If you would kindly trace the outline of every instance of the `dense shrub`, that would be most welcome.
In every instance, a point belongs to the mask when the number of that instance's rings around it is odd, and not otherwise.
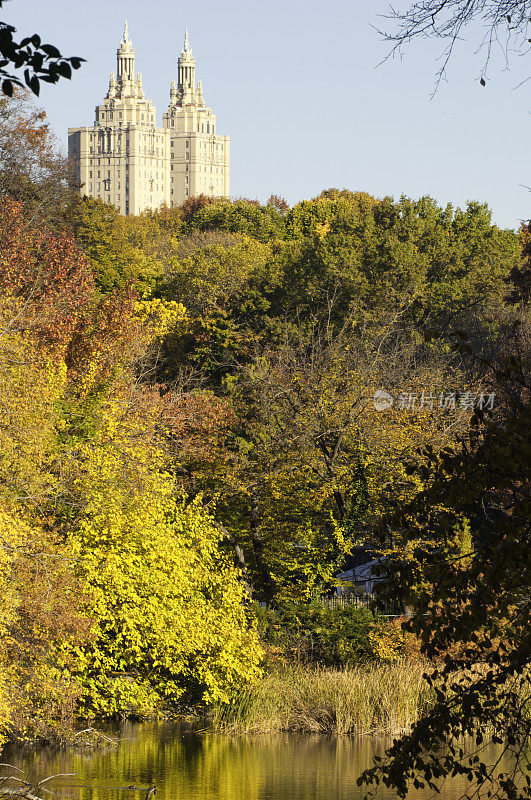
[[[406,641],[398,626],[375,614],[368,608],[352,606],[329,608],[325,603],[315,602],[307,605],[286,605],[278,609],[257,608],[260,634],[265,644],[270,660],[315,664],[338,667],[372,661],[393,661],[401,655],[412,652],[411,644]]]

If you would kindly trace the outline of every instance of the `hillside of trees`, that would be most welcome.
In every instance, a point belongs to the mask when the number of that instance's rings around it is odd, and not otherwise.
[[[501,677],[485,686],[473,682],[456,689],[455,715],[445,725],[513,725],[514,742],[522,732],[516,711],[520,688],[496,718],[489,701],[492,686],[523,676],[529,656],[529,446],[529,289],[530,229],[500,230],[484,204],[471,201],[465,209],[441,207],[432,198],[375,198],[365,193],[331,189],[292,208],[275,195],[267,203],[194,197],[179,207],[124,219],[112,207],[78,195],[41,112],[20,91],[0,101],[0,580],[3,602],[0,614],[0,735],[4,737],[66,737],[80,716],[103,718],[169,713],[189,705],[228,701],[237,689],[259,679],[263,661],[259,609],[303,608],[336,587],[334,576],[355,559],[378,557],[388,566],[378,602],[393,602],[413,616],[409,624],[426,656],[444,660],[443,682],[480,661]],[[439,714],[410,747],[441,735]],[[384,389],[395,401],[387,410],[375,407],[374,394]]]

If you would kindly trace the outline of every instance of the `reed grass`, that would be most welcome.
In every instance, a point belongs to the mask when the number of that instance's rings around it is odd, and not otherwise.
[[[213,712],[213,724],[216,729],[236,733],[278,733],[283,731],[316,733],[397,735],[409,728],[432,702],[431,690],[421,678],[426,666],[404,659],[391,664],[375,664],[339,669],[314,668],[297,665],[265,675],[261,681],[241,691],[230,704],[217,706]]]

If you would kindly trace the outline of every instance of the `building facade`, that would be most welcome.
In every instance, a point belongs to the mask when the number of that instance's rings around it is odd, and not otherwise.
[[[230,137],[217,135],[215,114],[205,104],[201,82],[196,83],[195,64],[187,32],[178,62],[178,79],[171,82],[170,101],[161,128],[156,125],[156,109],[144,93],[141,73],[135,73],[135,54],[126,24],[117,52],[117,71],[110,74],[109,89],[102,104],[96,107],[94,126],[68,129],[69,156],[75,167],[81,194],[100,199],[115,206],[125,215],[156,209],[164,204],[170,207],[180,204],[190,197],[202,194],[218,197],[229,197],[230,163]]]

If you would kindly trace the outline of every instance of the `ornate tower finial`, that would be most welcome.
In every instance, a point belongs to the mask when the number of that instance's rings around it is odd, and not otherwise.
[[[195,62],[189,40],[188,31],[186,28],[185,35],[184,44],[178,60],[178,87],[181,97],[187,94],[187,103],[191,102],[191,97],[195,92]]]
[[[117,76],[119,81],[128,80],[134,80],[134,68],[135,52],[133,48],[132,42],[129,37],[128,22],[125,20],[123,35],[117,53]]]
[[[190,47],[188,31],[189,30],[185,29],[185,35],[184,44],[183,48],[182,53],[185,54],[192,56],[192,51]]]

